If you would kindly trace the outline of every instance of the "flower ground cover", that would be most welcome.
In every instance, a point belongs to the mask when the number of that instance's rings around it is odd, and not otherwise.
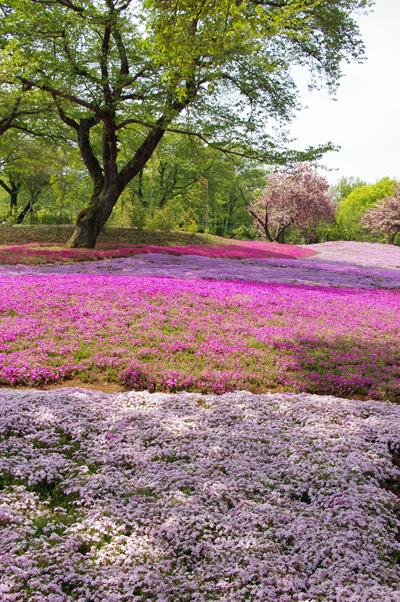
[[[167,391],[188,390],[219,393],[236,389],[259,391],[281,388],[346,396],[365,396],[396,401],[400,400],[400,293],[395,291],[331,288],[320,286],[269,284],[249,282],[191,280],[108,275],[76,274],[44,276],[0,276],[0,382],[5,385],[37,385],[72,378],[85,382],[119,382],[130,388]]]
[[[258,282],[278,282],[308,284],[318,284],[339,287],[375,288],[400,289],[400,270],[366,267],[342,262],[322,261],[314,258],[298,259],[245,259],[237,262],[224,258],[213,258],[189,255],[175,256],[163,253],[148,253],[126,258],[108,259],[104,261],[78,262],[63,264],[52,264],[36,266],[22,265],[0,265],[0,274],[16,275],[51,274],[110,274],[144,276],[166,276],[176,278],[203,278],[217,280],[242,280]]]
[[[207,257],[223,257],[231,259],[258,258],[274,257],[278,259],[287,258],[308,257],[315,255],[315,251],[299,246],[253,241],[237,242],[232,240],[231,244],[211,245],[150,245],[122,246],[120,245],[102,249],[70,249],[54,245],[26,244],[22,245],[0,246],[0,264],[7,264],[11,265],[24,264],[33,265],[51,263],[88,261],[118,257],[126,257],[149,253],[167,253],[173,255],[195,255]]]
[[[400,269],[400,246],[378,243],[361,242],[351,241],[330,241],[332,242],[319,243],[305,246],[307,248],[316,251],[318,259],[340,262],[352,263],[371,267],[373,266],[378,267],[396,269]]]
[[[98,602],[158,601],[255,600],[276,602],[399,602],[400,556],[398,499],[391,490],[400,478],[393,460],[399,451],[400,407],[380,402],[360,402],[308,395],[253,395],[243,392],[216,397],[193,394],[168,395],[131,392],[117,395],[61,389],[50,392],[4,390],[0,392],[0,432],[2,488],[0,492],[1,551],[0,568],[2,576],[0,597],[3,602],[67,602],[71,600]]]

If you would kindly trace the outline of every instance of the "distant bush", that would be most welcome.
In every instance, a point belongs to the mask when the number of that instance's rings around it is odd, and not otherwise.
[[[394,180],[386,177],[373,184],[360,186],[353,189],[339,204],[336,214],[337,233],[340,238],[350,240],[371,240],[371,234],[366,231],[362,224],[363,217],[370,208],[375,206],[378,202],[386,197],[393,195],[397,182]]]
[[[179,226],[180,216],[177,212],[175,207],[171,204],[168,204],[163,207],[157,210],[150,216],[146,217],[144,228],[149,231],[164,231],[164,232],[173,230]]]
[[[37,210],[37,211],[33,217],[33,222],[38,224],[51,225],[61,225],[70,224],[72,220],[70,214],[65,211],[61,211],[55,212],[50,208],[42,208]]]
[[[257,233],[253,226],[250,226],[242,225],[232,230],[231,234],[232,234],[233,238],[241,240],[255,240],[257,237]]]

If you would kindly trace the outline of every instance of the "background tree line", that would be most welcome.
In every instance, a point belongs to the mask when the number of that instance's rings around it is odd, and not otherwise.
[[[286,125],[299,107],[295,82],[291,78],[291,65],[300,65],[311,73],[311,84],[336,89],[342,60],[362,60],[364,51],[354,14],[371,6],[371,0],[242,0],[175,0],[169,3],[162,0],[9,0],[0,4],[0,219],[17,223],[76,223],[70,246],[95,246],[97,236],[105,224],[162,229],[181,228],[247,237],[256,236],[260,221],[255,216],[254,203],[268,196],[272,183],[263,192],[267,175],[289,188],[280,200],[285,219],[274,229],[262,228],[268,239],[301,240],[310,238],[310,224],[302,217],[294,173],[299,162],[318,160],[333,144],[293,152],[286,134]],[[365,236],[366,223],[350,198],[338,190],[332,192],[339,202],[334,223],[327,206],[313,209],[312,238]],[[318,219],[331,224],[319,226]],[[312,186],[307,188],[310,203]]]

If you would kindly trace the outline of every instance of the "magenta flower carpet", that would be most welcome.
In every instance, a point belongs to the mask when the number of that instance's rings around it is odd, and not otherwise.
[[[245,282],[192,280],[108,275],[67,275],[0,277],[0,382],[4,385],[35,385],[75,378],[85,382],[99,380],[124,384],[130,388],[165,391],[194,390],[219,393],[236,389],[264,391],[276,388],[349,396],[359,395],[396,401],[400,400],[400,293],[393,291]]]
[[[277,250],[275,255],[256,255],[257,245],[240,256],[188,252],[180,255],[158,251],[77,263],[62,263],[0,266],[0,602],[170,602],[259,600],[269,602],[400,602],[400,276],[398,247],[364,247],[362,243],[337,243],[337,255],[329,242],[314,256]],[[59,388],[46,391],[13,388],[72,384],[99,387],[113,386],[128,390],[117,394],[74,388]]]
[[[216,245],[203,245],[169,246],[143,244],[132,246],[127,245],[113,246],[103,249],[72,249],[59,247],[55,245],[41,245],[37,243],[30,243],[22,245],[14,245],[0,246],[0,264],[34,264],[79,262],[87,260],[94,261],[104,259],[141,255],[149,253],[164,253],[175,256],[190,255],[219,258],[237,259],[254,258],[296,258],[313,256],[317,253],[309,248],[294,245],[254,241],[231,241],[230,244]]]

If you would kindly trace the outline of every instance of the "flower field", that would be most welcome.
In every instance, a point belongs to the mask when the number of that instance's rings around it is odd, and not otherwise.
[[[316,252],[319,259],[331,261],[351,263],[371,267],[371,266],[380,267],[388,269],[400,269],[400,246],[378,243],[347,241],[334,241],[307,245],[307,248]]]
[[[197,278],[219,280],[241,280],[255,282],[276,282],[294,284],[317,284],[336,287],[372,288],[400,289],[400,274],[399,270],[362,266],[335,261],[322,261],[314,257],[302,259],[249,258],[238,261],[222,258],[214,258],[197,255],[174,255],[163,253],[146,253],[124,258],[116,258],[103,261],[92,261],[60,263],[41,265],[0,265],[0,274],[21,276],[47,274],[109,274],[150,277],[157,276],[184,279]]]
[[[396,497],[390,491],[399,476],[395,466],[400,419],[400,406],[373,402],[353,402],[330,397],[274,395],[254,396],[244,392],[222,396],[174,395],[135,393],[113,395],[60,388],[57,392],[2,391],[0,413],[2,491],[0,511],[1,526],[0,597],[3,602],[134,601],[254,600],[287,602],[313,601],[398,602],[400,544],[396,538],[400,523],[396,513]]]
[[[79,261],[52,256],[46,266],[12,261],[0,268],[0,602],[188,602],[256,600],[268,602],[399,602],[400,576],[400,320],[400,272],[397,268],[397,249],[390,250],[389,270],[379,259],[379,248],[339,244],[337,257],[330,242],[315,255],[299,254],[296,246],[270,256],[263,246],[245,244],[224,255],[220,245],[168,247],[147,245],[145,253]],[[50,387],[44,392],[25,387]],[[100,391],[118,389],[117,395]]]
[[[234,259],[257,258],[265,258],[272,257],[277,259],[307,257],[315,255],[315,251],[300,246],[252,241],[238,242],[231,241],[231,244],[207,245],[156,245],[146,244],[131,246],[127,245],[111,246],[101,249],[72,249],[51,245],[43,245],[36,243],[32,243],[21,245],[0,246],[0,264],[13,265],[21,264],[34,265],[50,263],[90,261],[120,257],[126,257],[151,253],[167,253],[171,255],[191,255],[209,257]]]
[[[42,276],[4,276],[0,278],[0,382],[4,385],[38,385],[72,378],[85,382],[117,382],[130,388],[157,391],[188,390],[219,393],[240,389],[259,391],[280,389],[346,396],[365,396],[396,401],[400,400],[400,294],[395,291],[247,282],[84,274]]]

